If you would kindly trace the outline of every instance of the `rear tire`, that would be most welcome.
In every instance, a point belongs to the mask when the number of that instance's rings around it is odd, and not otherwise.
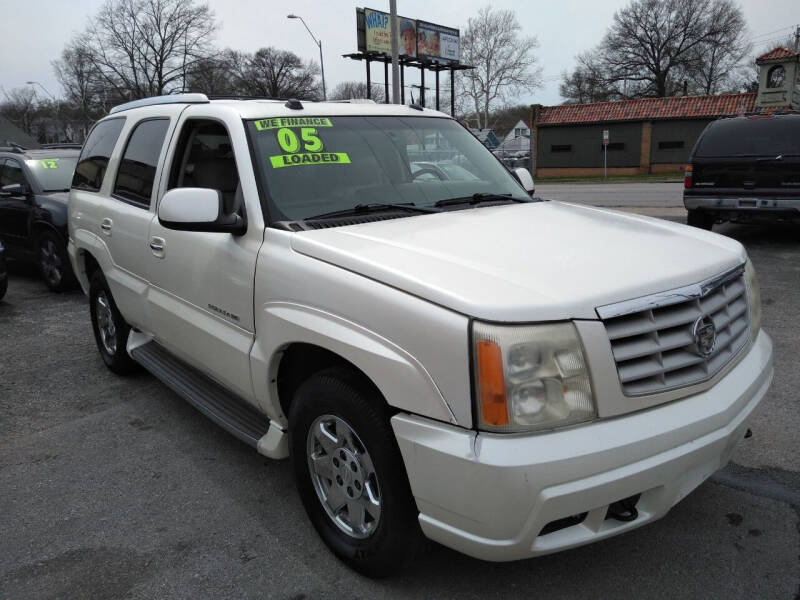
[[[37,265],[46,284],[50,290],[59,293],[70,289],[74,284],[75,280],[64,241],[55,233],[48,231],[44,231],[38,236],[36,245],[37,255]]]
[[[357,373],[347,367],[334,367],[313,375],[300,386],[294,397],[289,416],[291,454],[296,485],[309,518],[323,540],[339,559],[355,570],[369,577],[384,577],[399,571],[414,557],[423,540],[418,521],[418,513],[409,485],[404,465],[389,420],[389,414],[379,393]]]
[[[691,226],[706,230],[711,231],[716,220],[715,216],[699,209],[689,209],[687,216],[687,224]]]
[[[124,375],[134,372],[139,369],[139,365],[129,356],[126,349],[130,327],[124,320],[115,303],[102,272],[98,269],[93,273],[90,284],[89,296],[91,321],[96,342],[103,361],[111,371],[120,375]]]

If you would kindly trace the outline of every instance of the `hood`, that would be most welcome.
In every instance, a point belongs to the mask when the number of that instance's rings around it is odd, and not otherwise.
[[[495,321],[538,321],[576,318],[597,319],[596,307],[698,282],[743,263],[747,254],[736,240],[667,221],[584,206],[555,202],[539,202],[469,209],[297,233],[292,237],[293,250],[379,281],[469,316]]]

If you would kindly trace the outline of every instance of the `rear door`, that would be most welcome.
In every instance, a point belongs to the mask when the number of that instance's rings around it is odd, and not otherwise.
[[[243,398],[255,403],[250,377],[249,354],[255,337],[253,295],[256,260],[263,239],[264,225],[248,147],[241,118],[232,110],[210,110],[211,105],[196,105],[188,107],[182,115],[166,158],[169,171],[162,176],[159,198],[169,189],[183,187],[200,187],[220,190],[228,208],[237,208],[247,221],[247,232],[241,235],[170,230],[162,226],[156,216],[152,221],[149,238],[149,307],[150,329],[156,340],[179,357],[199,368]]]
[[[29,228],[33,206],[33,198],[28,194],[18,194],[8,195],[0,194],[0,238],[8,245],[10,253],[18,253],[29,249]],[[15,184],[23,184],[31,192],[31,187],[26,177],[21,163],[15,159],[8,158],[3,160],[0,166],[0,187]]]
[[[711,124],[700,139],[693,153],[693,192],[742,196],[800,196],[800,116],[754,116],[721,120]]]

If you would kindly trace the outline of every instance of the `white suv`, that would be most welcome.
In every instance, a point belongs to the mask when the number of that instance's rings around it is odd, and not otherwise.
[[[69,256],[90,303],[93,328],[102,359],[117,374],[142,365],[213,420],[271,459],[292,457],[297,486],[309,517],[328,546],[351,566],[368,575],[385,575],[405,563],[424,536],[478,558],[500,561],[536,556],[599,540],[653,521],[726,463],[767,390],[773,374],[771,340],[760,328],[760,299],[755,275],[742,245],[728,238],[669,222],[529,197],[533,182],[525,171],[514,176],[460,124],[441,113],[413,106],[256,100],[209,100],[199,93],[142,100],[118,107],[91,130],[77,166],[69,203]]]

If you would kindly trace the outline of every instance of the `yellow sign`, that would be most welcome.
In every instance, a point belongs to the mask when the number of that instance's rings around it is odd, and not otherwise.
[[[281,117],[277,118],[272,118],[255,121],[255,126],[258,131],[262,131],[290,127],[332,127],[330,119],[319,117]]]
[[[347,153],[339,152],[314,152],[310,153],[299,153],[271,156],[270,161],[273,168],[278,168],[296,166],[324,164],[350,164],[350,160]]]
[[[58,165],[59,158],[55,158],[53,159],[44,159],[40,160],[42,167],[46,169],[59,169],[59,163]]]

